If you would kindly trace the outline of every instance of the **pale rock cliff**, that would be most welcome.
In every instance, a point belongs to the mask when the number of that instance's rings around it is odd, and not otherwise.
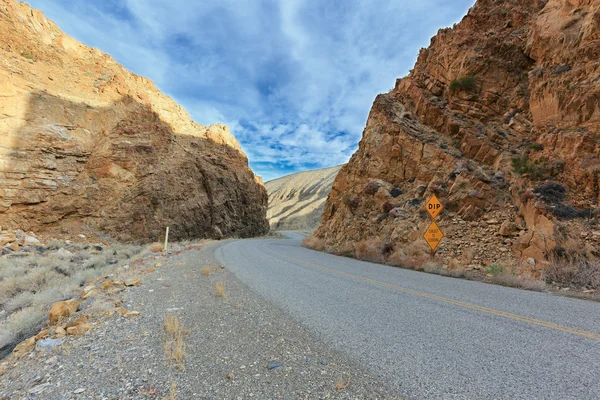
[[[269,181],[265,185],[269,198],[269,206],[267,212],[267,217],[272,228],[280,230],[301,230],[312,231],[316,229],[319,224],[324,206],[331,189],[334,180],[342,166],[336,166],[324,169],[302,172],[293,174]]]

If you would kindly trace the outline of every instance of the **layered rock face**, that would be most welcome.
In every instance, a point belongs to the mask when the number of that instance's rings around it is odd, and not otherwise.
[[[14,0],[1,0],[0,5],[0,128],[0,224],[3,229],[18,229],[37,231],[77,225],[91,231],[102,231],[119,240],[157,240],[167,225],[175,239],[190,238],[257,235],[269,231],[266,219],[267,195],[261,180],[253,174],[237,142],[224,125],[205,127],[193,122],[185,111],[171,99],[159,92],[151,82],[126,70],[109,56],[79,43],[66,35],[40,12]]]
[[[265,184],[269,198],[269,206],[267,212],[267,217],[272,228],[280,230],[302,230],[313,231],[318,227],[327,197],[330,193],[333,182],[339,171],[341,166],[297,173],[270,181]]]
[[[358,150],[336,179],[316,236],[324,240],[331,251],[349,252],[357,242],[377,237],[383,244],[383,252],[393,252],[420,240],[429,220],[422,207],[432,193],[439,196],[446,208],[438,223],[446,235],[440,253],[446,261],[469,252],[476,263],[490,263],[505,258],[522,258],[541,266],[556,252],[571,250],[591,256],[599,254],[598,205],[600,194],[600,0],[479,0],[459,24],[439,31],[428,48],[421,51],[414,68],[406,78],[399,79],[391,92],[378,96],[374,103]]]

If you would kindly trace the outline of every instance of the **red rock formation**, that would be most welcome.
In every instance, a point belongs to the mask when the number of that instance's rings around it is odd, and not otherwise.
[[[79,226],[91,231],[100,230],[118,239],[153,241],[170,225],[173,239],[230,235],[247,236],[265,233],[268,229],[266,218],[267,195],[261,180],[253,174],[238,144],[225,126],[203,127],[193,122],[185,111],[171,99],[159,92],[151,82],[126,70],[109,56],[79,43],[66,35],[40,12],[13,0],[0,0],[0,7],[0,154],[0,224],[3,228],[39,231],[49,228]]]
[[[598,251],[597,207],[600,200],[600,0],[479,0],[459,24],[439,31],[427,49],[421,50],[415,67],[406,78],[399,79],[391,92],[378,96],[374,103],[358,150],[336,178],[316,236],[326,242],[330,250],[346,253],[358,242],[378,237],[386,251],[406,247],[420,238],[429,221],[422,211],[424,203],[431,194],[437,194],[446,206],[439,223],[447,236],[440,252],[447,261],[473,249],[476,261],[487,263],[510,257],[532,258],[542,263],[555,249],[568,246],[590,254]],[[553,196],[553,182],[565,188],[564,196]]]

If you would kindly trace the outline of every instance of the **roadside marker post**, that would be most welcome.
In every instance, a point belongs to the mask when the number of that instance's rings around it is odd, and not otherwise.
[[[165,239],[164,246],[164,250],[166,256],[168,253],[168,243],[169,231],[169,227],[166,227]]]
[[[435,219],[441,212],[443,210],[443,206],[435,194],[430,199],[426,204],[425,207],[431,218],[431,223],[424,234],[424,238],[430,247],[431,251],[431,258],[434,259],[435,251],[440,243],[444,236],[438,225],[436,224]]]

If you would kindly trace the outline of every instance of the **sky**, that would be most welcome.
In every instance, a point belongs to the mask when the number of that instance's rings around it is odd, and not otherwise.
[[[254,171],[266,181],[295,172],[344,164],[357,148],[373,101],[377,94],[391,90],[397,78],[405,76],[414,65],[420,48],[428,46],[430,39],[439,29],[457,23],[473,4],[474,0],[138,0],[27,0],[32,6],[41,10],[68,34],[87,45],[109,54],[131,71],[151,79],[162,92],[170,96],[187,110],[195,121],[204,125],[225,122],[239,141]]]

